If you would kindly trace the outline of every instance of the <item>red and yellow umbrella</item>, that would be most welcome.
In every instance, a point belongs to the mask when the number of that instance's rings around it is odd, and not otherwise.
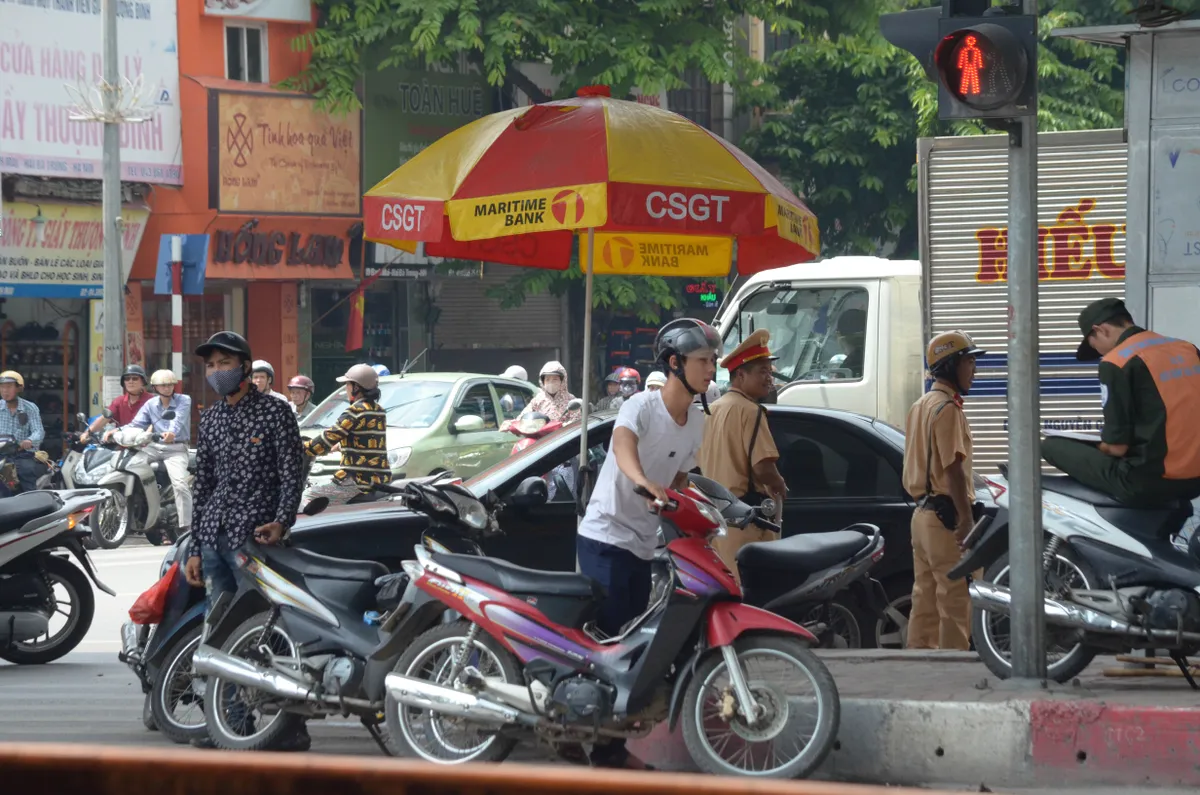
[[[737,270],[745,274],[817,258],[819,247],[817,220],[798,197],[738,148],[686,118],[660,108],[610,98],[606,86],[581,90],[579,97],[491,114],[448,134],[412,158],[364,195],[365,239],[412,251],[421,243],[427,255],[562,270],[568,268],[575,234],[586,231],[588,237],[579,254],[587,276],[583,396],[586,404],[589,386],[592,272],[690,277],[722,277],[731,273],[735,242]]]

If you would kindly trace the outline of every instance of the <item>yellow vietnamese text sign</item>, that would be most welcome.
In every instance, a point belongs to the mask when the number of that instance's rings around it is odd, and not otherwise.
[[[732,262],[732,238],[705,236],[614,232],[594,234],[594,244],[596,256],[592,272],[599,274],[631,274],[692,277],[723,277],[729,274]],[[586,236],[580,236],[580,250],[582,267],[587,268],[587,249]]]
[[[545,189],[470,199],[460,199],[447,202],[447,210],[453,238],[459,241],[480,240],[532,233],[600,227],[607,223],[607,185],[601,183]]]
[[[819,231],[816,217],[812,214],[777,200],[774,196],[767,196],[765,226],[776,226],[779,237],[801,246],[813,255],[819,254]]]

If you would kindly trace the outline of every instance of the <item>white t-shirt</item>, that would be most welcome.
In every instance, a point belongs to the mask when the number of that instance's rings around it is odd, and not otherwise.
[[[691,471],[696,465],[696,457],[702,441],[704,414],[697,406],[690,406],[685,426],[678,425],[667,410],[661,392],[641,392],[625,400],[618,413],[614,427],[627,428],[638,437],[637,449],[643,471],[651,482],[668,487],[679,472]],[[646,499],[634,493],[634,484],[619,468],[610,442],[609,452],[602,466],[584,518],[577,530],[580,536],[625,549],[645,560],[652,560],[657,544],[658,517],[649,512]]]

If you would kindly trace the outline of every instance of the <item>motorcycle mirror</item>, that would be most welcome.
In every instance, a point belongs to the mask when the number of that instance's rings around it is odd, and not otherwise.
[[[81,428],[85,428],[88,424],[86,415],[81,412],[76,414],[76,421]]]
[[[583,403],[580,398],[574,398],[568,403],[567,407],[567,411],[573,411],[581,409]]]
[[[773,517],[776,513],[777,506],[774,500],[767,498],[762,501],[759,506],[759,510],[764,517]]]
[[[111,420],[115,419],[113,412],[108,408],[104,408],[102,413],[106,420]]]
[[[535,507],[545,504],[548,500],[548,487],[545,481],[539,476],[531,476],[520,483],[508,498],[507,503],[514,507]]]
[[[162,416],[162,420],[171,420],[175,419],[176,415],[175,410],[169,410],[164,412]]]

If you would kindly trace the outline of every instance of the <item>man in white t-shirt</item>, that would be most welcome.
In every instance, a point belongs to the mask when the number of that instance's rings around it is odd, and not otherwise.
[[[714,376],[722,342],[714,328],[695,319],[682,318],[665,325],[656,337],[654,349],[656,361],[669,375],[663,390],[636,394],[621,405],[615,424],[612,441],[578,531],[577,546],[580,571],[603,585],[607,593],[596,622],[599,629],[610,636],[618,635],[625,624],[647,610],[651,588],[651,563],[657,543],[658,518],[650,510],[654,503],[634,493],[638,485],[665,502],[667,488],[680,489],[686,485],[688,471],[694,468],[703,435],[704,413],[692,400],[706,391]],[[590,758],[595,766],[642,769],[645,765],[627,753],[624,741],[616,741],[595,747]]]

